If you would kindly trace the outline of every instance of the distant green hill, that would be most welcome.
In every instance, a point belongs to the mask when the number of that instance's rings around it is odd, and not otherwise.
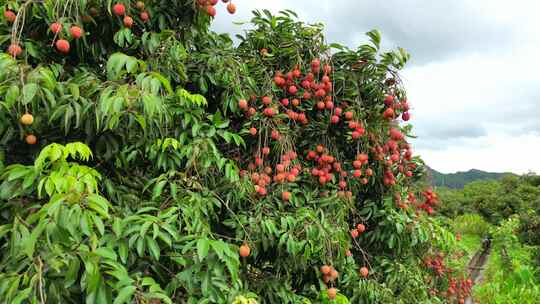
[[[428,178],[431,180],[431,184],[438,187],[443,186],[456,189],[459,188],[463,188],[467,184],[474,181],[481,180],[497,180],[507,175],[515,175],[512,173],[497,173],[487,172],[475,169],[470,170],[465,172],[459,172],[447,174],[441,173],[433,169],[428,167]]]

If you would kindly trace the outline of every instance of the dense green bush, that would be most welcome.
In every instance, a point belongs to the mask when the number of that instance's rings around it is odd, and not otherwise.
[[[443,188],[438,190],[442,203],[441,213],[450,217],[454,217],[462,214],[475,213],[482,215],[489,222],[495,224],[515,214],[526,214],[538,207],[540,200],[540,188],[530,182],[535,180],[530,176],[517,177],[515,176],[507,176],[499,181],[478,181],[468,184],[462,189],[447,189]]]
[[[507,220],[501,222],[500,226],[491,228],[491,235],[493,236],[491,256],[484,272],[485,282],[475,288],[474,293],[475,299],[482,303],[538,303],[540,300],[540,285],[537,277],[540,270],[534,266],[532,259],[532,252],[531,248],[520,243],[517,235],[517,231],[520,225],[519,217],[515,216]]]
[[[453,230],[458,233],[463,234],[470,234],[475,235],[481,237],[485,237],[489,234],[491,226],[490,224],[486,222],[482,216],[472,213],[474,214],[467,214],[456,217],[453,221]]]

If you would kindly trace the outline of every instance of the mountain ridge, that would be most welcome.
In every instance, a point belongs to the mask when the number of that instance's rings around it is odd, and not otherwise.
[[[440,187],[445,187],[457,189],[462,188],[467,184],[474,181],[481,180],[498,180],[508,175],[515,175],[514,173],[508,172],[489,172],[477,169],[471,169],[467,171],[458,171],[454,173],[443,173],[439,172],[432,168],[428,166],[427,169],[428,174],[428,178],[433,186]]]

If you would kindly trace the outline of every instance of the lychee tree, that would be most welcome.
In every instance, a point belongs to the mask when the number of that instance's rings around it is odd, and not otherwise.
[[[451,248],[454,238],[428,216],[438,200],[431,190],[418,187],[424,165],[410,148],[409,104],[398,73],[410,56],[402,50],[382,52],[378,31],[368,32],[370,43],[354,49],[325,42],[322,26],[304,24],[289,10],[275,16],[266,11],[255,12],[251,27],[235,46],[229,36],[213,33],[208,28],[220,5],[233,14],[237,7],[230,1],[205,0],[103,1],[74,0],[46,1],[0,1],[4,17],[0,26],[0,44],[7,51],[0,56],[0,298],[5,303],[258,303],[394,303],[458,301],[454,295],[445,299],[430,295],[422,258],[436,247]]]

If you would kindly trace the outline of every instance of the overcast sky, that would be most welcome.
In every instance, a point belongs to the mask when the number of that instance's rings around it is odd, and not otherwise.
[[[411,113],[415,133],[420,137],[413,141],[415,149],[431,167],[445,173],[468,170],[472,168],[490,171],[524,173],[530,170],[540,173],[540,74],[540,0],[384,0],[236,0],[237,12],[232,17],[221,4],[213,28],[219,32],[239,33],[243,29],[232,21],[249,21],[253,9],[268,9],[274,12],[284,9],[293,9],[305,22],[323,22],[326,27],[327,40],[354,47],[366,41],[364,33],[372,29],[379,29],[382,33],[385,47],[403,47],[412,54],[412,60],[402,74],[412,108]]]

